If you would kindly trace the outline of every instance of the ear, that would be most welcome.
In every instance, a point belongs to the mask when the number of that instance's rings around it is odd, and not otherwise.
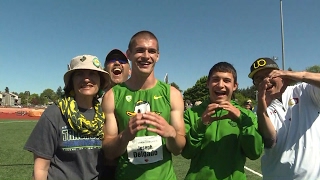
[[[238,87],[238,83],[234,83],[233,91],[236,91]]]
[[[127,49],[126,54],[127,57],[129,61],[132,61],[128,58],[131,56],[131,53],[129,49]]]
[[[131,76],[131,69],[130,67],[128,72],[129,76]]]
[[[160,52],[158,52],[158,55],[156,61],[157,63],[160,57]]]

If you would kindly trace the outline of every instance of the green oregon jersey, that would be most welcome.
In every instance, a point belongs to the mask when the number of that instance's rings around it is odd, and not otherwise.
[[[170,102],[170,85],[160,81],[159,80],[153,88],[145,90],[130,90],[124,83],[114,86],[113,88],[115,107],[115,114],[118,125],[118,131],[120,132],[127,128],[129,119],[139,113],[150,112],[154,112],[160,115],[170,123],[170,113],[171,109]],[[127,150],[119,159],[116,175],[116,179],[158,179],[175,180],[176,178],[172,164],[172,158],[171,154],[166,147],[166,139],[162,137],[162,147],[163,159],[152,163],[148,163],[148,158],[154,154],[145,154],[146,164],[134,164],[129,161],[128,152]],[[141,130],[137,132],[136,137],[157,136],[157,134],[146,130]],[[143,151],[137,151],[141,156]],[[161,139],[159,139],[160,143],[161,145]]]

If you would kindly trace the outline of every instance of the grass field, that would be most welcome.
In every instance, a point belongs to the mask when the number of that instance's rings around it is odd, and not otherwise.
[[[37,121],[11,120],[0,120],[0,180],[25,180],[30,179],[32,173],[33,163],[33,157],[31,153],[24,150],[23,149],[24,144],[35,125]],[[175,171],[179,180],[183,179],[188,169],[189,165],[189,161],[180,156],[175,156],[173,160]],[[260,167],[260,160],[252,161],[248,160],[246,167],[247,167],[261,174]],[[246,171],[248,180],[261,180],[261,177],[249,171]]]

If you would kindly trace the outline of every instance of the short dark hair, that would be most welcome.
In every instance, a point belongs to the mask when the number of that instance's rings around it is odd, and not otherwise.
[[[145,30],[141,30],[143,31],[140,31],[136,33],[132,36],[128,45],[128,49],[131,50],[131,48],[135,45],[136,41],[136,40],[138,37],[142,37],[148,39],[148,38],[153,39],[155,39],[157,42],[157,49],[159,53],[159,43],[157,38],[152,32]]]
[[[213,66],[212,67],[209,72],[208,77],[208,82],[210,78],[213,73],[218,72],[227,72],[232,74],[234,79],[234,82],[237,83],[237,73],[235,68],[234,67],[234,66],[227,62],[219,62],[217,63]]]

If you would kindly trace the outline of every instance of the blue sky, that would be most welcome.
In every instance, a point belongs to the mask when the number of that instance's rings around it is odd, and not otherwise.
[[[247,77],[251,63],[257,58],[277,56],[279,66],[282,67],[280,15],[280,5],[279,0],[205,0],[201,1],[145,0],[122,0],[114,1],[97,0],[93,1],[85,0],[52,1],[46,0],[1,0],[0,5],[0,52],[1,56],[0,91],[4,91],[5,87],[9,87],[9,90],[20,93],[27,90],[31,92],[40,94],[44,89],[50,88],[56,91],[59,86],[63,86],[63,76],[67,69],[67,65],[73,57],[83,54],[92,54],[97,56],[103,64],[106,53],[115,47],[125,51],[130,38],[135,33],[141,30],[150,30],[159,38],[160,52],[160,59],[156,66],[155,72],[156,78],[163,80],[164,74],[169,73],[169,82],[174,82],[183,90],[193,86],[198,79],[207,74],[210,68],[219,61],[227,61],[234,65],[238,72],[239,88],[245,88],[251,85],[251,80]],[[320,65],[320,19],[320,0],[283,0],[284,31],[285,45],[285,69],[290,68],[300,71],[314,65]]]

